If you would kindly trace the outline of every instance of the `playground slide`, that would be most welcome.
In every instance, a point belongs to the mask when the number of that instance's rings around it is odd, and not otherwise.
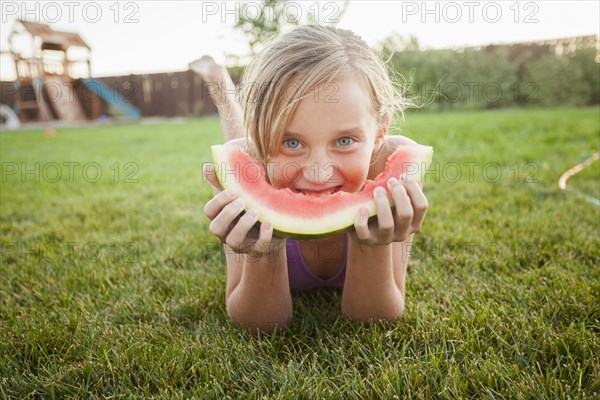
[[[67,92],[63,91],[71,82],[71,78],[69,78],[58,76],[52,76],[44,79],[43,81],[49,97],[49,101],[60,120],[69,121],[80,121],[85,120],[85,115],[77,97],[69,95],[62,95]],[[58,88],[57,92],[52,92]]]
[[[128,103],[122,95],[116,91],[111,89],[107,86],[98,78],[83,78],[82,81],[91,92],[97,95],[101,98],[108,104],[110,113],[134,118],[139,118],[141,114],[138,108],[135,107]]]

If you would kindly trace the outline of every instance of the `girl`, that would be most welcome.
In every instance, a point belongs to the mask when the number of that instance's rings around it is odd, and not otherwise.
[[[241,85],[243,113],[235,100],[235,88],[225,69],[204,57],[189,66],[202,75],[218,108],[226,138],[231,145],[238,145],[269,166],[267,172],[271,185],[314,196],[326,196],[340,190],[358,192],[366,179],[372,179],[383,170],[388,156],[399,146],[416,142],[401,136],[387,136],[390,120],[395,111],[402,111],[404,103],[398,101],[384,65],[361,38],[347,30],[313,25],[296,28],[269,45],[245,70]],[[387,185],[397,207],[392,211],[384,189],[375,192],[377,223],[369,223],[365,208],[355,218],[354,231],[323,239],[296,241],[273,236],[272,223],[265,221],[258,227],[259,210],[252,209],[243,214],[244,203],[232,190],[222,191],[212,167],[206,166],[203,173],[215,188],[215,196],[205,205],[204,212],[211,221],[209,230],[224,243],[227,263],[226,300],[228,315],[241,327],[269,332],[276,331],[290,321],[292,314],[291,289],[309,289],[315,287],[343,287],[341,311],[346,317],[363,322],[378,320],[395,321],[402,315],[405,303],[405,277],[413,234],[420,229],[428,204],[420,186],[413,181],[390,180]]]

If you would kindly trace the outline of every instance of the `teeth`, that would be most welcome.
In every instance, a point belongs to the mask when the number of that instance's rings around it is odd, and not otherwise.
[[[300,190],[299,191],[299,192],[310,196],[319,197],[328,196],[334,193],[334,191],[335,193],[337,188],[332,188],[327,191],[319,192],[320,193],[311,192],[307,192]]]

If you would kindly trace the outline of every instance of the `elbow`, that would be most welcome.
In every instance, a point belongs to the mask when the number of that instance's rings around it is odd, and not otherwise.
[[[248,307],[244,304],[234,301],[227,301],[227,313],[232,322],[241,329],[253,334],[273,334],[284,330],[292,319],[292,310],[291,303],[289,307],[267,309],[270,307],[262,307],[258,310],[254,307]]]
[[[392,324],[397,323],[403,316],[405,307],[403,295],[394,296],[393,301],[384,302],[385,304],[380,303],[367,305],[363,302],[342,302],[342,314],[347,318],[355,322],[366,325],[381,322]]]
[[[278,333],[283,331],[287,325],[287,322],[254,322],[238,323],[236,322],[237,327],[254,335],[270,335]]]
[[[343,313],[345,317],[354,322],[364,325],[371,325],[375,323],[382,323],[394,324],[401,320],[403,315],[403,310],[400,311],[384,313],[357,313],[347,312]]]
[[[248,332],[252,334],[264,334],[271,335],[283,331],[291,319],[291,317],[278,319],[274,318],[262,319],[254,318],[247,316],[239,316],[228,312],[229,317],[236,326],[240,329]]]

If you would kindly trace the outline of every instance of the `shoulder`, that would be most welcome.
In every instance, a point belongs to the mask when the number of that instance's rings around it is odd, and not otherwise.
[[[388,135],[384,137],[384,147],[391,149],[390,154],[400,145],[414,145],[419,144],[411,139],[407,137],[398,135]]]
[[[374,156],[369,173],[368,178],[372,179],[385,169],[385,166],[389,157],[399,146],[408,145],[417,145],[418,143],[408,137],[397,135],[387,135],[384,137],[383,144]]]
[[[243,138],[236,138],[229,141],[224,144],[227,145],[233,145],[237,146],[241,148],[245,151],[251,156],[256,159],[258,159],[258,153],[255,146],[253,142],[250,138],[246,138],[242,137]]]
[[[413,145],[419,144],[413,140],[409,138],[404,136],[394,135],[393,136],[389,135],[384,137],[383,145],[382,145],[380,150],[379,159],[383,159],[383,165],[385,168],[385,164],[390,155],[400,146]]]

